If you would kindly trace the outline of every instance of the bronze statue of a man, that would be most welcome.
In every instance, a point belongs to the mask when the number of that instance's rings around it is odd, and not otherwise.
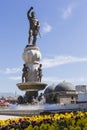
[[[28,68],[28,66],[27,68],[25,63],[23,66],[22,72],[23,70],[22,79],[22,83],[27,81]]]
[[[39,29],[40,29],[40,24],[39,22],[38,19],[36,19],[36,17],[35,17],[35,12],[32,11],[32,13],[31,10],[33,10],[33,7],[32,7],[28,10],[27,15],[30,24],[30,29],[29,29],[29,38],[28,38],[28,44],[30,44],[31,41],[33,36],[33,41],[32,41],[32,45],[34,45],[35,46],[36,45],[37,36],[39,32]],[[31,14],[30,13],[31,13]]]
[[[42,64],[40,64],[38,70],[38,78],[41,83],[42,75]]]

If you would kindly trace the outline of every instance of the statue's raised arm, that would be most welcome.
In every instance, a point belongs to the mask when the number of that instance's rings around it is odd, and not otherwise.
[[[32,8],[31,6],[27,13],[27,18],[29,19],[31,17],[30,14],[31,10],[33,10],[33,6]]]
[[[33,10],[33,6],[32,8],[31,6],[27,13],[27,15],[29,22],[30,26],[29,31],[28,44],[29,46],[32,39],[32,44],[34,47],[36,44],[37,36],[39,32],[40,26],[39,20],[35,17],[35,12],[30,10]],[[33,41],[32,38],[32,36],[33,37]]]

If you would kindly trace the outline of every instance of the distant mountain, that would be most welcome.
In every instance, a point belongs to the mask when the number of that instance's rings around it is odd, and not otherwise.
[[[2,92],[0,92],[0,97],[10,97],[8,96],[14,97],[16,95],[12,93]]]

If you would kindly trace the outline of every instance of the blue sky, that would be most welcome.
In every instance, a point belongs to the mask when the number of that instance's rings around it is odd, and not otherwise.
[[[43,78],[42,80],[48,83],[48,85],[54,84],[58,84],[60,82],[65,80],[75,85],[80,84],[87,84],[87,0],[32,0],[13,0],[15,1],[9,0],[7,1],[5,0],[1,1],[0,2],[0,92],[11,92],[15,93],[15,90],[17,93],[21,93],[21,92],[16,86],[17,83],[21,82],[22,68],[24,62],[22,59],[22,55],[24,48],[27,44],[29,25],[26,14],[31,5],[32,6],[33,6],[36,13],[36,15],[40,22],[41,26],[40,32],[41,34],[41,38],[38,37],[37,44],[39,47],[42,55],[42,59],[41,62],[43,65]]]

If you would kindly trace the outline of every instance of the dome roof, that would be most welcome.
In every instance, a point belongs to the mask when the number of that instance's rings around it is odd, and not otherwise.
[[[66,91],[71,91],[75,90],[73,85],[71,83],[64,81],[55,86],[53,85],[49,86],[45,89],[44,94],[50,93],[53,92]]]
[[[70,91],[75,90],[73,85],[71,83],[63,81],[64,82],[62,82],[57,85],[56,84],[55,91]]]
[[[54,91],[55,87],[54,85],[51,85],[49,86],[45,89],[44,94],[50,93]]]

